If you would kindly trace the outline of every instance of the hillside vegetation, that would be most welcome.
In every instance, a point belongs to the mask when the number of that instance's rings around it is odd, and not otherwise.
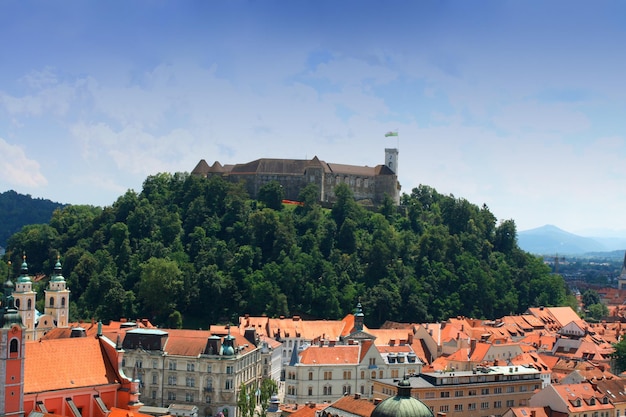
[[[352,311],[358,300],[362,302],[368,326],[378,326],[386,320],[417,322],[440,320],[459,315],[481,318],[495,318],[524,311],[530,305],[565,305],[569,300],[562,277],[552,274],[540,259],[518,249],[514,220],[499,222],[486,206],[478,207],[461,198],[443,195],[424,185],[403,196],[400,209],[389,200],[374,212],[356,204],[347,186],[337,187],[337,202],[328,210],[317,204],[318,189],[312,185],[301,191],[302,206],[282,206],[279,184],[269,183],[259,192],[259,201],[251,200],[242,187],[216,178],[209,179],[180,174],[157,174],[146,179],[141,192],[128,191],[110,207],[68,206],[55,211],[49,224],[27,226],[9,239],[7,256],[13,261],[13,276],[17,276],[22,253],[26,252],[30,273],[43,272],[49,274],[60,253],[66,280],[71,291],[73,319],[109,319],[147,317],[164,326],[205,327],[212,323],[234,322],[240,314],[277,316],[299,314],[309,317],[337,319]]]
[[[49,200],[37,198],[33,198],[29,195],[20,194],[12,190],[0,193],[0,246],[5,247],[9,237],[20,230],[24,225],[47,223],[50,221],[52,214],[55,209],[63,207],[62,204],[53,202]]]

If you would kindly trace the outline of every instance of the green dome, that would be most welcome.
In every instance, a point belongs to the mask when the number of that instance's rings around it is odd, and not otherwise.
[[[21,266],[21,274],[17,282],[20,283],[27,283],[31,282],[30,276],[28,274],[28,266],[25,259]]]
[[[51,279],[52,282],[61,282],[65,281],[65,280],[62,274],[62,267],[59,259],[57,262],[55,265],[54,269],[53,276]]]
[[[398,393],[396,396],[388,398],[378,404],[372,413],[370,417],[434,417],[433,413],[427,405],[417,399],[410,396],[410,382],[407,378],[398,383]]]
[[[5,328],[9,328],[13,326],[11,325],[17,324],[21,326],[22,324],[22,319],[18,311],[14,309],[8,309],[4,314],[2,318],[2,327]]]

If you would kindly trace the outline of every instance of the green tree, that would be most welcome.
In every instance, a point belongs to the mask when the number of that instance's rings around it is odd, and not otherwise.
[[[607,316],[609,312],[608,308],[605,304],[601,303],[597,303],[588,306],[587,309],[590,317],[596,320],[599,320]]]
[[[587,308],[595,304],[599,304],[600,302],[600,297],[597,291],[590,289],[588,289],[583,293],[582,298],[583,305]]]
[[[241,383],[237,400],[237,405],[240,417],[253,417],[255,413],[256,402],[255,393],[252,386],[249,387],[244,384],[246,383]]]
[[[182,288],[183,284],[181,272],[176,262],[167,259],[159,258],[150,258],[148,261],[140,265],[140,280],[137,291],[139,301],[141,302],[144,310],[150,317],[155,319],[157,323],[164,323],[172,312],[176,309],[176,301]]]
[[[284,190],[282,185],[276,181],[272,181],[268,183],[263,185],[259,190],[258,196],[258,200],[264,204],[268,208],[276,210],[282,210],[282,201],[285,195]]]
[[[626,370],[626,338],[623,338],[613,345],[614,351],[612,354],[612,357],[615,370],[615,374],[619,374]]]
[[[276,381],[270,378],[264,378],[261,383],[259,390],[259,403],[260,409],[258,412],[259,417],[267,417],[267,410],[269,407],[269,402],[272,396],[278,393],[278,389]]]

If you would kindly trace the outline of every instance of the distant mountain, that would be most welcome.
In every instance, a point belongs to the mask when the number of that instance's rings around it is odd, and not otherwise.
[[[552,225],[546,225],[541,227],[529,230],[518,232],[518,243],[519,247],[528,252],[543,255],[553,254],[574,255],[578,255],[593,252],[607,252],[626,249],[626,239],[622,238],[608,237],[604,238],[600,237],[585,237],[570,233]]]
[[[63,204],[40,198],[33,198],[29,195],[20,194],[12,190],[0,193],[0,247],[5,247],[9,237],[20,230],[23,226],[31,224],[41,224],[49,222],[55,209],[63,207]]]

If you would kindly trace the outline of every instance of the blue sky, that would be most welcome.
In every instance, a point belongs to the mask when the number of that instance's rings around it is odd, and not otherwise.
[[[145,177],[161,172],[189,172],[202,157],[208,162],[239,163],[263,157],[309,159],[315,156],[328,162],[373,166],[384,162],[384,148],[399,146],[399,175],[404,193],[421,184],[489,208],[499,220],[514,219],[519,231],[552,224],[569,231],[592,235],[601,230],[626,233],[626,52],[626,3],[617,1],[264,1],[4,1],[0,3],[0,191],[10,190],[65,203],[108,206],[129,189],[140,191]],[[399,141],[383,137],[390,129],[399,131]]]

